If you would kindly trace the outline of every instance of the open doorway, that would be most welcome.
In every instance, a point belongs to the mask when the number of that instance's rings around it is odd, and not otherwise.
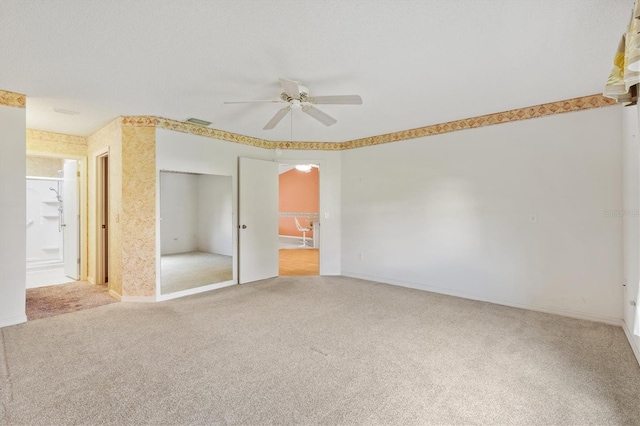
[[[279,275],[319,275],[319,250],[320,246],[319,219],[319,166],[315,164],[279,164]]]
[[[97,216],[96,221],[97,227],[96,234],[97,238],[96,253],[96,280],[95,284],[108,286],[109,282],[109,210],[110,206],[109,195],[109,157],[108,152],[97,157],[96,162],[96,210]]]
[[[26,237],[27,241],[26,285],[27,289],[63,284],[75,281],[80,278],[80,224],[79,160],[33,155],[26,155],[27,167],[26,185],[27,197]]]

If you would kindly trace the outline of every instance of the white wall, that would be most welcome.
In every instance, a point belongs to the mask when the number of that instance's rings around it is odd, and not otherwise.
[[[620,213],[623,218],[624,270],[624,280],[626,284],[623,301],[624,305],[624,327],[637,358],[640,362],[640,337],[633,335],[635,320],[636,308],[630,302],[638,300],[638,292],[640,280],[640,223],[638,215],[640,214],[640,163],[638,106],[622,108],[623,122],[623,132],[622,136],[623,144],[623,207]]]
[[[621,183],[622,152],[621,143],[621,115],[619,107],[608,107],[457,132],[342,152],[342,272],[346,275],[515,306],[620,324],[622,316],[622,217],[607,215],[607,211],[622,207]],[[532,223],[531,214],[535,214],[537,223]]]
[[[198,175],[175,173],[160,173],[160,187],[161,245],[161,255],[188,252],[197,250],[198,180]]]
[[[24,108],[9,107],[0,105],[0,327],[26,322],[25,308],[26,292],[26,144],[26,113]]]
[[[269,160],[275,160],[287,162],[313,162],[319,164],[322,170],[320,174],[321,226],[320,273],[324,275],[340,275],[340,243],[341,221],[340,196],[341,152],[336,152],[283,150],[280,154],[275,151],[222,141],[204,137],[162,129],[156,129],[156,161],[158,171],[162,169],[232,176],[233,196],[234,231],[237,226],[237,182],[238,156]],[[234,244],[233,252],[237,254],[237,233],[234,232]],[[234,265],[234,277],[238,275]]]
[[[208,175],[198,175],[198,227],[197,242],[198,250],[230,256],[233,256],[233,213],[232,184],[230,176]]]

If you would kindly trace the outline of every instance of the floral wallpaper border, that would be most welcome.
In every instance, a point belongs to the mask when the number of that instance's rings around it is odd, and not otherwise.
[[[598,94],[575,98],[496,113],[390,133],[342,142],[271,141],[165,118],[152,116],[124,116],[119,118],[121,125],[137,127],[154,127],[222,140],[268,149],[308,150],[336,151],[357,148],[430,136],[468,129],[559,114],[615,105],[615,101]],[[0,105],[14,106],[24,108],[26,104],[26,95],[0,90]],[[55,134],[55,141],[80,144],[86,144],[87,137],[51,133],[32,129],[27,130],[33,134],[40,132],[47,135],[49,140]]]
[[[122,117],[122,126],[155,127],[253,146],[268,149],[311,150],[336,151],[363,147],[447,133],[462,130],[529,119],[570,112],[615,105],[615,101],[598,94],[586,96],[538,105],[458,120],[354,140],[343,142],[316,142],[286,141],[271,141],[165,118],[150,116],[128,116]]]
[[[599,94],[587,96],[533,106],[459,120],[391,133],[371,137],[348,141],[342,149],[349,149],[423,137],[480,127],[547,116],[557,114],[615,105],[616,102]]]
[[[2,90],[0,90],[0,105],[12,107],[25,108],[26,106],[26,95],[21,94]]]

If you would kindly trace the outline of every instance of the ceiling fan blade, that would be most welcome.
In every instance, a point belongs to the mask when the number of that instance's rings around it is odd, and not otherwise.
[[[227,104],[233,104],[252,103],[284,103],[284,101],[280,100],[251,100],[249,101],[226,101],[222,103]]]
[[[310,103],[317,104],[333,104],[354,105],[358,105],[362,104],[362,98],[358,95],[336,95],[332,96],[325,96],[309,97],[308,100]]]
[[[302,110],[304,112],[319,121],[323,124],[327,126],[331,126],[337,122],[337,120],[323,112],[311,105],[303,105]]]
[[[286,94],[292,98],[297,99],[300,97],[299,87],[298,82],[290,80],[279,78],[280,82],[283,89]]]
[[[288,106],[287,107],[280,109],[273,117],[263,128],[263,130],[269,130],[274,128],[288,113],[291,109],[291,108],[292,107]]]

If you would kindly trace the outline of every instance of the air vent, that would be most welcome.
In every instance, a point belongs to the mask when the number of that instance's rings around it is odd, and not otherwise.
[[[190,123],[202,126],[207,127],[213,123],[211,122],[195,118],[190,118],[186,120],[186,121]]]
[[[54,107],[53,110],[55,112],[68,115],[78,115],[79,113],[79,112],[67,109]]]

